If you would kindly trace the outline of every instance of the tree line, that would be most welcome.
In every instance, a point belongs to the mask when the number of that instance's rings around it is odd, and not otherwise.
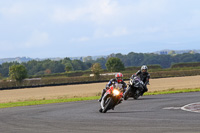
[[[26,62],[21,63],[22,66],[23,64],[27,70],[27,74],[30,75],[39,75],[55,73],[61,73],[67,71],[88,70],[86,69],[89,69],[92,65],[92,64],[87,62],[83,62],[79,60],[70,60],[70,58],[64,58],[64,59],[57,61],[49,60],[49,59],[41,61],[32,60],[25,63]],[[17,62],[11,62],[7,63],[3,63],[1,66],[0,64],[0,72],[3,77],[8,77],[9,75],[9,67],[14,66],[12,65],[17,65],[21,64]]]
[[[135,66],[140,66],[144,64],[149,65],[155,65],[153,64],[159,65],[163,68],[168,68],[173,64],[183,62],[200,62],[200,54],[196,53],[197,54],[187,53],[174,55],[161,55],[150,53],[137,53],[131,52],[126,55],[120,54],[122,53],[112,54],[110,55],[106,58],[99,58],[96,60],[92,60],[91,56],[84,58],[84,61],[78,60],[72,60],[69,58],[65,58],[61,60],[57,61],[49,60],[49,59],[41,61],[32,60],[25,63],[21,63],[22,64],[21,65],[25,66],[28,75],[39,75],[56,73],[60,73],[72,71],[78,71],[91,70],[92,67],[94,63],[99,63],[102,69],[106,69],[113,72],[117,70],[123,70],[125,66],[126,67]],[[9,76],[9,67],[13,66],[14,65],[19,65],[20,63],[16,62],[12,62],[8,63],[4,63],[0,65],[0,76],[7,77]]]
[[[123,55],[119,53],[118,54],[114,54],[113,56],[121,59],[122,62],[124,63],[125,67],[132,66],[140,66],[144,64],[148,65],[152,65],[156,64],[161,66],[163,68],[170,68],[172,64],[180,63],[193,62],[200,62],[200,54],[198,53],[193,54],[193,53],[176,54],[166,55],[161,55],[150,53],[136,53],[132,52],[126,55]]]

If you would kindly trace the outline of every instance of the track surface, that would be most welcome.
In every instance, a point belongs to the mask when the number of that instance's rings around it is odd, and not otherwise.
[[[191,93],[173,94],[167,95],[145,96],[141,97],[137,100],[130,99],[117,106],[114,110],[110,110],[104,114],[98,112],[99,107],[99,103],[96,101],[86,101],[66,103],[51,104],[47,105],[31,106],[10,108],[0,109],[0,132],[3,133],[86,133],[90,132],[97,133],[107,132],[114,133],[120,133],[124,132],[137,133],[200,133],[200,113],[191,112],[182,110],[179,108],[191,103],[196,103],[200,101],[200,92],[194,92],[196,93]]]

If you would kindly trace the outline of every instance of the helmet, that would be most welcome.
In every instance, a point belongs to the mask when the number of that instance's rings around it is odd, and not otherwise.
[[[121,73],[117,73],[116,72],[115,77],[118,83],[122,82],[123,74]]]
[[[142,73],[143,72],[147,72],[148,68],[146,65],[143,65],[141,68]]]

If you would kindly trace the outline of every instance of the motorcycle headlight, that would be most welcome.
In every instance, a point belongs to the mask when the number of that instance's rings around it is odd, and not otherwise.
[[[115,95],[119,95],[120,94],[119,90],[114,89],[113,92]]]

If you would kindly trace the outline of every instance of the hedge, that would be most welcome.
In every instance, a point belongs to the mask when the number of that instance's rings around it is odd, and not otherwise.
[[[115,77],[112,75],[108,75],[110,76],[100,76],[100,80],[99,78],[98,80],[93,77],[85,76],[75,77],[71,77],[53,78],[41,78],[41,80],[25,80],[21,83],[19,83],[15,81],[5,81],[5,80],[0,82],[0,88],[1,90],[8,89],[27,88],[37,87],[50,86],[66,85],[73,84],[80,84],[91,83],[106,82]],[[151,78],[160,78],[173,77],[192,76],[196,75],[200,75],[200,69],[195,69],[197,70],[184,70],[178,71],[180,70],[172,71],[164,71],[150,72]],[[124,74],[124,79],[128,81],[132,74],[133,73],[126,73],[128,74]]]

